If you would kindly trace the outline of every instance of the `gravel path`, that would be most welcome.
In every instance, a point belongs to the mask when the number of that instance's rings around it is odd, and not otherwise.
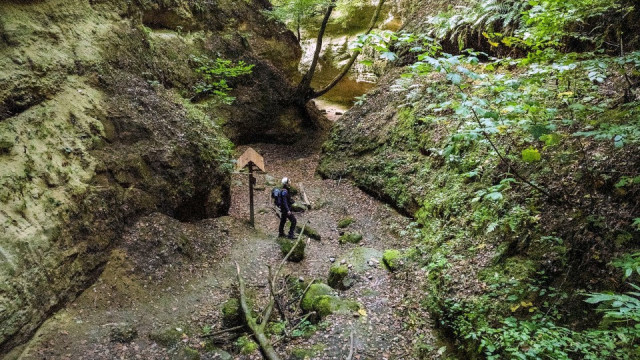
[[[235,262],[240,263],[251,294],[260,306],[266,299],[266,264],[275,265],[283,258],[276,243],[278,220],[271,208],[270,191],[273,186],[267,183],[267,174],[257,175],[256,213],[256,229],[248,227],[248,175],[239,173],[233,175],[231,216],[185,224],[159,213],[140,219],[125,236],[122,247],[113,252],[111,259],[97,282],[78,297],[72,304],[55,315],[43,325],[32,341],[23,348],[22,359],[167,359],[188,358],[183,347],[188,346],[200,353],[203,360],[221,358],[207,349],[210,345],[199,335],[208,328],[216,329],[225,328],[221,323],[221,303],[236,295]],[[314,175],[319,157],[320,138],[291,145],[257,144],[249,145],[264,156],[268,175],[277,181],[284,176],[290,177],[296,187],[304,186],[313,209],[296,215],[300,224],[307,223],[320,233],[322,240],[307,240],[305,259],[299,263],[287,263],[284,274],[294,278],[326,280],[332,259],[351,265],[350,274],[356,281],[350,289],[338,293],[341,298],[357,301],[362,307],[359,313],[327,316],[320,324],[319,330],[307,337],[299,337],[277,344],[277,350],[283,354],[292,354],[301,349],[313,349],[312,359],[345,359],[350,350],[350,337],[353,332],[355,359],[414,359],[414,340],[419,337],[428,343],[433,343],[432,335],[426,328],[417,334],[410,318],[425,315],[411,299],[418,290],[418,278],[426,276],[422,271],[407,269],[392,274],[381,266],[379,258],[385,249],[403,249],[409,241],[406,230],[410,220],[365,194],[347,181],[324,180]],[[356,220],[346,230],[363,234],[360,244],[339,244],[337,222],[348,216]],[[175,329],[181,334],[177,344],[162,346],[151,340],[152,332]],[[137,336],[125,343],[114,341],[114,333],[124,328],[136,329]],[[232,339],[223,339],[216,345],[232,353],[236,351]],[[257,351],[246,355],[233,355],[238,359],[262,359]],[[238,156],[249,146],[237,148]],[[354,251],[365,256],[353,256]]]

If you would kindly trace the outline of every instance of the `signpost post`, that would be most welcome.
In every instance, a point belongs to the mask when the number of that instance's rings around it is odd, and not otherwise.
[[[253,149],[249,147],[237,161],[237,169],[240,170],[248,166],[249,178],[249,188],[250,210],[250,223],[253,228],[255,226],[254,211],[254,196],[253,192],[254,186],[256,182],[256,178],[253,176],[254,166],[260,171],[265,172],[264,160],[262,156]]]

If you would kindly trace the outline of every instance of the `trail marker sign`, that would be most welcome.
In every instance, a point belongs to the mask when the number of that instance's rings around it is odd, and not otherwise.
[[[248,167],[249,175],[249,184],[250,206],[250,222],[251,226],[255,226],[254,221],[254,199],[253,192],[254,186],[256,182],[256,178],[253,176],[254,166],[260,171],[265,172],[264,158],[252,148],[248,148],[240,157],[237,161],[236,166],[238,170],[242,170],[243,168]]]

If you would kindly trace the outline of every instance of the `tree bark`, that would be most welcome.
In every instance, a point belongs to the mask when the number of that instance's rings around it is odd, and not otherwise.
[[[309,69],[302,79],[298,87],[298,92],[308,93],[312,93],[312,89],[310,92],[310,87],[311,81],[314,75],[317,65],[322,46],[323,39],[329,19],[336,5],[336,0],[332,0],[326,11],[320,28],[318,33],[316,45],[311,65]]]

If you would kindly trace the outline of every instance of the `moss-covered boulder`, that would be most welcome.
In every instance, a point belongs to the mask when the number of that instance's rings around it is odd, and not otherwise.
[[[317,230],[307,225],[304,228],[303,234],[315,240],[321,240],[321,236]],[[302,230],[302,226],[298,225],[296,227],[296,232],[300,233]]]
[[[114,327],[110,330],[110,337],[111,341],[115,342],[124,343],[128,343],[134,340],[138,335],[137,329],[133,325],[126,323],[122,323],[124,324],[119,324]]]
[[[328,278],[328,285],[335,289],[344,290],[348,287],[344,284],[347,277],[349,269],[346,265],[335,265],[330,268]]]
[[[254,352],[258,349],[258,344],[254,341],[248,336],[242,336],[236,340],[235,344],[239,352],[246,355],[250,354]]]
[[[282,255],[285,256],[289,253],[296,243],[298,239],[291,239],[284,237],[279,237],[277,241],[280,247]],[[304,241],[300,241],[291,254],[288,259],[288,261],[299,262],[303,260],[306,246],[306,244]]]
[[[338,296],[334,295],[334,290],[326,284],[312,284],[311,286],[303,298],[301,305],[302,309],[308,312],[315,311],[320,319],[321,318],[333,313],[338,313],[346,314],[359,310],[359,304],[353,301],[340,299]]]
[[[224,303],[221,310],[222,312],[222,319],[225,326],[229,328],[241,325],[243,324],[243,316],[239,300],[235,298],[231,298]]]
[[[354,222],[355,222],[355,219],[351,217],[346,217],[338,221],[337,226],[340,229],[346,228]]]
[[[174,359],[179,360],[198,360],[202,359],[198,351],[190,347],[185,347],[179,350]]]
[[[401,267],[403,258],[402,253],[398,250],[393,249],[389,249],[384,252],[382,257],[382,261],[384,265],[388,270],[393,271],[397,270]]]
[[[171,347],[176,345],[182,338],[183,332],[182,328],[173,326],[171,327],[164,328],[152,330],[149,334],[149,339],[164,347]]]
[[[335,292],[332,288],[325,284],[321,283],[317,283],[311,285],[304,296],[301,303],[301,308],[305,311],[310,312],[308,311],[313,311],[316,300],[322,296],[331,295]]]
[[[340,244],[349,243],[355,244],[359,243],[362,239],[364,237],[360,234],[355,232],[347,232],[345,233],[339,237],[339,242]]]

